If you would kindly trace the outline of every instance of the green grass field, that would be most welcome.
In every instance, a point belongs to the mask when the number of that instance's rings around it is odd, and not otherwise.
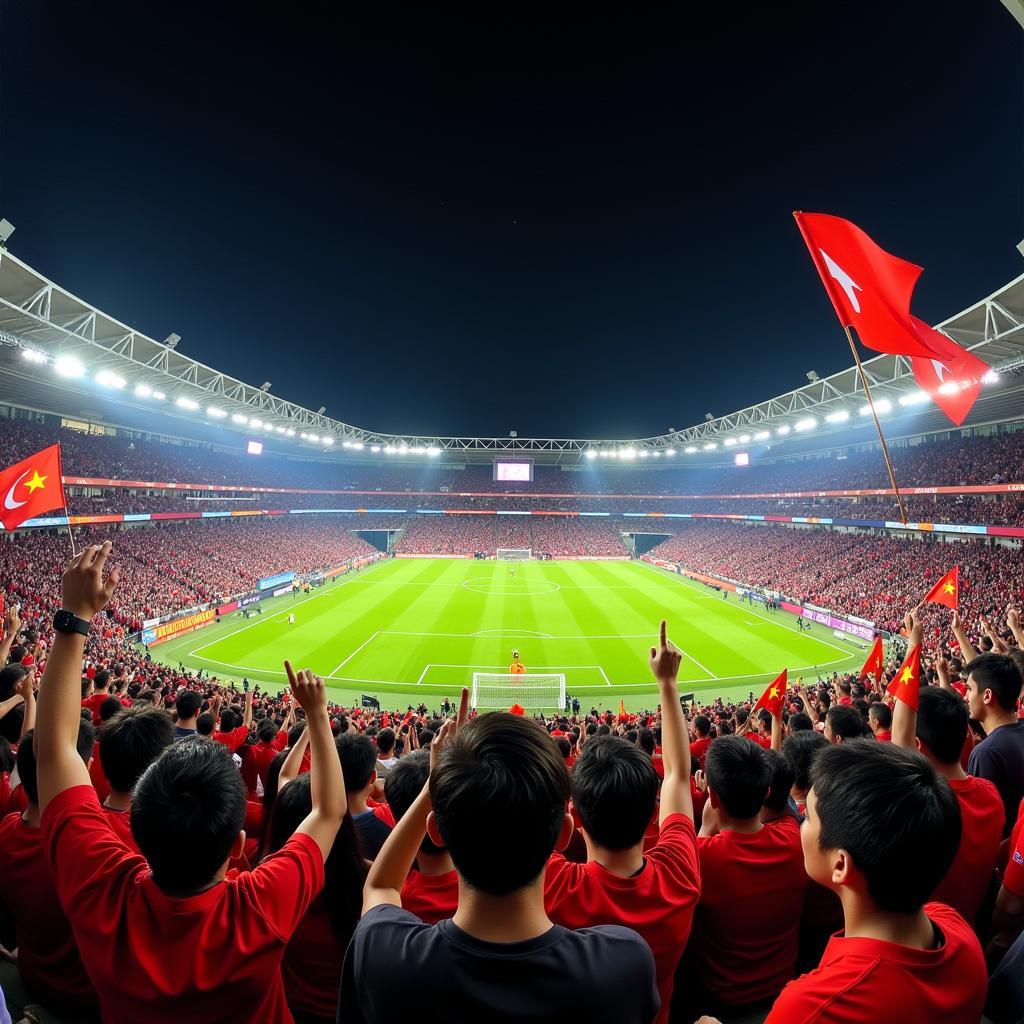
[[[567,690],[589,706],[617,707],[621,698],[632,711],[655,705],[655,688],[645,661],[661,616],[668,620],[670,636],[685,653],[679,689],[705,696],[744,697],[787,666],[792,677],[823,674],[861,664],[864,652],[820,626],[799,634],[792,615],[741,604],[733,593],[726,599],[703,585],[638,562],[503,562],[445,559],[383,561],[304,596],[286,596],[263,602],[264,614],[246,621],[236,612],[212,626],[153,648],[153,657],[170,664],[182,663],[222,678],[248,678],[270,688],[284,685],[283,658],[326,677],[335,700],[351,704],[363,694],[377,695],[385,707],[424,702],[433,707],[471,681],[473,672],[506,672],[515,646],[529,672],[564,672]],[[294,610],[296,623],[288,626],[287,615]]]

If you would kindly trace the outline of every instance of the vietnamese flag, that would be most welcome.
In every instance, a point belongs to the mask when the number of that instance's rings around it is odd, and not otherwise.
[[[923,603],[934,603],[943,605],[954,610],[958,610],[958,596],[959,592],[958,573],[958,566],[954,566],[951,570],[940,579],[923,599]]]
[[[867,676],[873,676],[876,683],[880,682],[883,676],[884,668],[884,654],[882,637],[878,636],[875,640],[858,678],[862,682]]]
[[[782,711],[787,686],[788,670],[784,668],[780,675],[768,686],[751,711],[751,716],[761,708],[766,708],[774,716],[779,716]]]
[[[919,645],[915,645],[909,650],[905,659],[889,684],[887,692],[891,694],[908,705],[916,711],[919,704],[920,672],[920,650]]]
[[[937,355],[931,346],[931,334],[922,336],[910,312],[911,297],[922,268],[885,252],[862,230],[847,220],[830,215],[795,212],[794,216],[841,324],[855,329],[864,346],[879,352],[930,359]]]
[[[26,521],[46,512],[67,507],[62,485],[60,446],[55,444],[0,472],[0,493],[3,503],[0,509],[0,523],[10,532]]]

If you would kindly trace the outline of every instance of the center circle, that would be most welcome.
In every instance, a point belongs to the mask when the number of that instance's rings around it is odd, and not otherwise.
[[[559,584],[548,580],[504,579],[492,577],[477,577],[462,582],[462,587],[471,591],[486,595],[519,596],[542,596],[561,589]]]

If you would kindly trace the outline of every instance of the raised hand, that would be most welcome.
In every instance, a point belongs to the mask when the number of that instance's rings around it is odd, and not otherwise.
[[[652,673],[659,683],[675,683],[682,657],[682,653],[672,642],[667,639],[667,623],[663,619],[660,624],[659,644],[657,648],[652,645],[649,655],[649,663]]]
[[[83,619],[91,619],[108,605],[119,580],[119,569],[111,569],[104,580],[103,569],[113,546],[108,540],[101,545],[91,545],[72,558],[61,578],[62,607]]]
[[[905,615],[904,624],[906,636],[910,647],[918,646],[922,643],[923,630],[917,608]]]
[[[21,623],[18,605],[11,604],[6,608],[4,616],[4,638],[14,637],[20,628]]]
[[[433,770],[441,753],[450,746],[453,739],[459,729],[463,727],[468,719],[468,711],[469,693],[468,688],[462,687],[457,717],[445,720],[431,743],[429,758],[430,771]]]
[[[290,662],[285,660],[284,664],[290,687],[291,693],[297,703],[305,712],[308,718],[321,711],[326,714],[327,701],[326,696],[326,691],[323,680],[308,669],[295,672]]]

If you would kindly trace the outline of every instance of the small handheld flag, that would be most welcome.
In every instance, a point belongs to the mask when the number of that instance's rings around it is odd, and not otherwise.
[[[0,472],[0,522],[6,530],[12,531],[26,521],[45,512],[66,507],[66,502],[62,484],[60,447],[57,443]]]
[[[955,566],[937,582],[923,599],[924,603],[934,603],[943,605],[954,610],[958,610],[959,583],[958,576],[958,566]]]
[[[783,669],[781,673],[773,682],[769,684],[765,691],[755,704],[751,712],[752,715],[761,708],[766,708],[774,717],[781,714],[787,687],[788,669]]]
[[[906,657],[889,684],[886,691],[905,703],[916,711],[919,704],[920,672],[920,645],[914,645],[908,652]]]
[[[883,676],[884,668],[884,654],[882,637],[878,636],[875,640],[858,678],[862,681],[869,676],[873,676],[876,683],[880,682]]]

